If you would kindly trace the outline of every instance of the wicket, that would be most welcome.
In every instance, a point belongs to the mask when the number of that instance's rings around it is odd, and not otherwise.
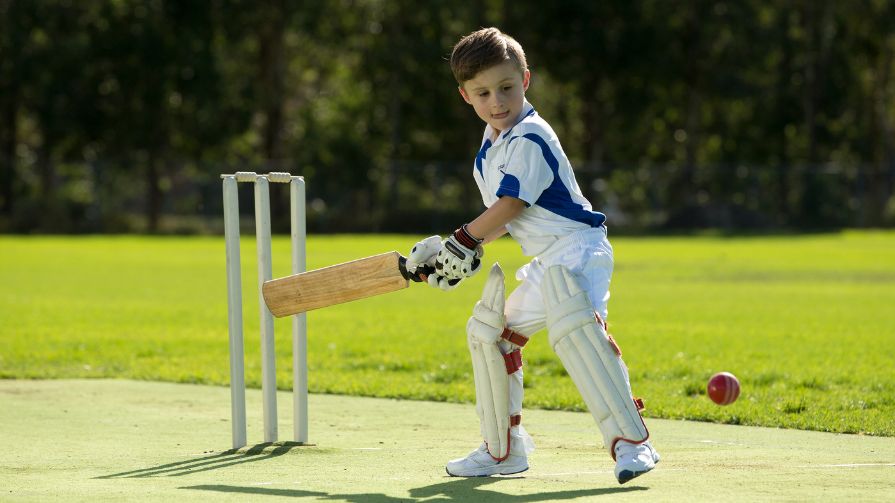
[[[262,381],[264,442],[276,442],[278,438],[277,423],[276,375],[274,341],[274,319],[260,294],[263,282],[272,279],[271,242],[271,227],[269,183],[288,183],[290,187],[292,273],[304,272],[306,267],[305,248],[306,239],[305,188],[303,177],[277,172],[258,174],[251,172],[237,172],[233,174],[222,174],[228,298],[232,441],[234,450],[247,444],[241,275],[238,182],[254,183],[255,226],[256,230],[258,273],[258,294],[261,324],[260,329],[262,360]],[[293,383],[294,441],[303,444],[308,443],[308,401],[306,315],[302,313],[293,317]]]

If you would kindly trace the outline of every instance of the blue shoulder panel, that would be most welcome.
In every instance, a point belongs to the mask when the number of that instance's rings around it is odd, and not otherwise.
[[[546,141],[540,136],[534,133],[529,133],[522,136],[538,145],[540,148],[545,161],[553,173],[553,180],[548,188],[544,190],[535,203],[551,212],[569,219],[590,225],[592,227],[598,227],[604,224],[606,219],[605,214],[585,209],[581,204],[574,202],[570,191],[563,183],[558,173],[559,162]]]
[[[476,156],[475,163],[476,168],[479,172],[480,176],[484,177],[483,174],[483,161],[486,157],[487,150],[493,145],[490,139],[486,139]]]

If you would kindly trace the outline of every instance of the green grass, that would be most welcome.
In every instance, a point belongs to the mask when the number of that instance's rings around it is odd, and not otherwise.
[[[847,232],[834,234],[775,237],[735,237],[614,238],[616,265],[610,305],[610,328],[625,353],[635,394],[646,399],[646,416],[895,436],[895,269],[895,232]],[[0,247],[0,378],[118,377],[182,382],[227,384],[229,379],[223,237],[1,237]],[[309,375],[311,392],[318,392],[450,401],[473,401],[473,389],[463,327],[486,276],[481,274],[449,294],[418,285],[404,291],[309,313]],[[583,402],[541,332],[525,349],[526,407],[583,410]],[[309,267],[319,267],[393,249],[407,250],[417,236],[312,236],[308,244]],[[254,241],[243,239],[247,382],[258,387],[260,375]],[[728,407],[715,406],[703,394],[708,376],[722,369],[738,375],[744,387],[739,401]],[[291,339],[288,320],[277,320],[278,386],[291,387]],[[513,288],[513,270],[526,261],[512,241],[502,240],[488,247],[487,262],[499,259]],[[274,276],[289,274],[288,238],[276,237],[274,244]]]

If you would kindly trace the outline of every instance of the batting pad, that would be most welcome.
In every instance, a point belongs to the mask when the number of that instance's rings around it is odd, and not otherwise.
[[[647,440],[649,435],[631,393],[626,373],[618,349],[609,337],[601,321],[597,317],[586,293],[575,276],[564,266],[556,265],[547,269],[542,284],[543,296],[546,306],[549,341],[575,384],[602,433],[604,443],[614,458],[614,446],[620,440],[639,443]]]
[[[498,343],[505,327],[504,307],[505,297],[504,274],[499,265],[495,264],[490,271],[484,288],[482,299],[474,306],[473,313],[467,324],[468,345],[472,359],[476,393],[476,411],[481,421],[482,433],[491,456],[498,461],[506,459],[510,451],[510,428],[518,423],[518,418],[511,420],[509,408],[509,369],[504,355],[500,350]]]

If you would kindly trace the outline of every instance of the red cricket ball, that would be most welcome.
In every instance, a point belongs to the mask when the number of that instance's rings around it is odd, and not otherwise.
[[[740,393],[740,385],[738,379],[732,374],[728,372],[720,372],[713,375],[708,382],[707,389],[707,394],[711,400],[720,405],[727,405],[736,401]]]

